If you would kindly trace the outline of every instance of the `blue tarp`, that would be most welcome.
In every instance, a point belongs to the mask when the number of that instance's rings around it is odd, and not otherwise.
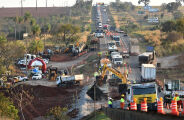
[[[152,46],[147,46],[146,51],[149,52],[153,52],[154,51],[154,47]]]
[[[32,69],[34,70],[32,71],[36,73],[40,71],[39,70],[35,68],[36,69]]]

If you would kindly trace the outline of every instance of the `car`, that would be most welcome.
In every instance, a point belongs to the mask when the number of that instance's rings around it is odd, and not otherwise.
[[[32,76],[32,80],[38,80],[42,79],[42,75],[40,74],[35,74]]]
[[[23,81],[27,81],[28,79],[28,77],[18,76],[13,78],[13,82],[15,83]]]
[[[49,63],[49,59],[43,59],[43,60],[47,65]]]

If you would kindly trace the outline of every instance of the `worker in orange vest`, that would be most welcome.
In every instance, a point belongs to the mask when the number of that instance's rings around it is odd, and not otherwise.
[[[120,104],[120,108],[123,109],[124,109],[124,102],[125,102],[124,98],[124,94],[121,95]]]

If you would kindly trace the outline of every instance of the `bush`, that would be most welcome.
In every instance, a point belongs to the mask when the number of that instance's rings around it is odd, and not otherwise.
[[[168,33],[166,40],[170,42],[175,42],[183,38],[183,36],[179,33],[175,31],[171,31],[173,32]]]
[[[18,109],[16,109],[14,105],[13,106],[13,102],[10,101],[8,97],[7,99],[3,94],[4,93],[0,93],[0,116],[2,116],[6,117],[16,120],[20,119],[19,118],[18,113]]]

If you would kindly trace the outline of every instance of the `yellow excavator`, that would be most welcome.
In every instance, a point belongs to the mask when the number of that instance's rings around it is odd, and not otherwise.
[[[97,79],[97,83],[100,87],[103,83],[103,81],[107,71],[109,71],[116,75],[116,76],[122,80],[122,84],[128,84],[131,82],[127,81],[127,78],[126,75],[127,77],[126,73],[123,74],[119,71],[114,68],[106,66],[108,65],[106,64],[103,65],[101,76],[100,74],[98,81]]]

